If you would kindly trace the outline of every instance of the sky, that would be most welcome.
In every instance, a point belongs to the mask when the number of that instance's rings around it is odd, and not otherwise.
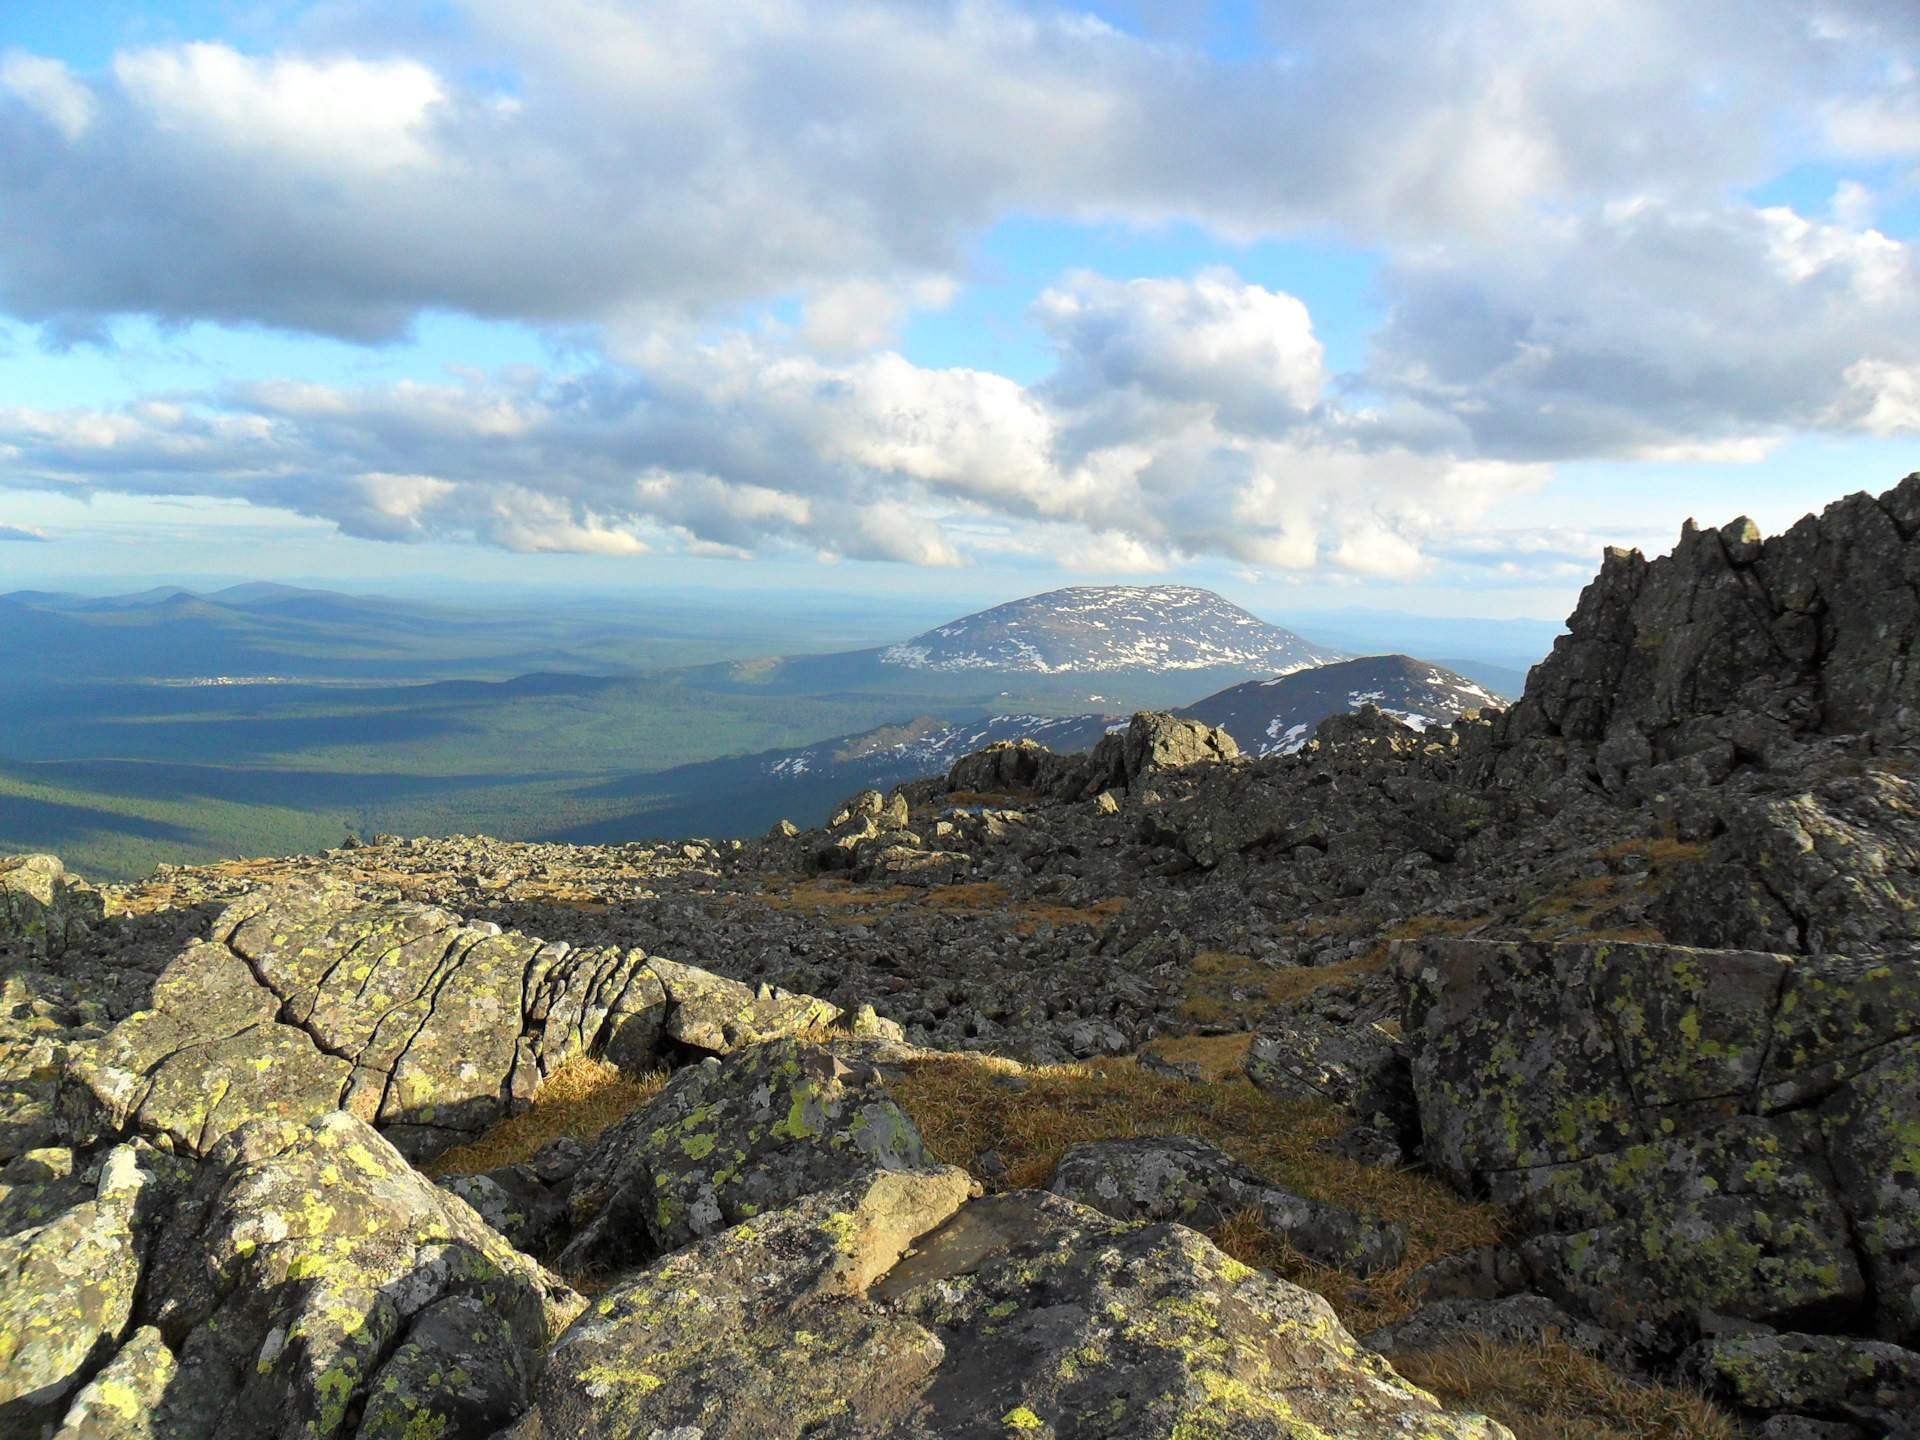
[[[1888,0],[1315,0],[1053,4],[1037,0],[377,0],[0,1],[0,581],[93,589],[178,574],[402,584],[799,590],[983,602],[1069,583],[1199,582],[1267,611],[1350,605],[1464,615],[1563,617],[1608,543],[1664,550],[1687,518],[1779,528],[1851,491],[1886,489],[1920,461],[1920,6]]]

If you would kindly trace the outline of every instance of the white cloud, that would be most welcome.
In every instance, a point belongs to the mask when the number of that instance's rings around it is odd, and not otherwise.
[[[1855,3],[1754,11],[1748,0],[1593,5],[1409,0],[1390,25],[1362,22],[1335,0],[1274,7],[1265,54],[1225,61],[1184,40],[1183,23],[1142,39],[1067,8],[1008,0],[757,0],[747,9],[692,0],[460,0],[453,24],[425,24],[420,4],[331,6],[252,55],[218,43],[157,47],[120,54],[104,74],[79,79],[50,59],[13,55],[6,87],[27,103],[0,112],[0,295],[16,315],[76,327],[116,314],[267,323],[362,338],[395,335],[424,308],[647,331],[664,319],[797,296],[810,341],[834,355],[885,341],[902,305],[927,305],[966,271],[972,238],[1006,214],[1196,223],[1230,238],[1309,232],[1399,248],[1524,238],[1543,215],[1580,213],[1621,195],[1714,195],[1766,177],[1786,156],[1915,153],[1913,81],[1887,62],[1920,43],[1895,6]]]
[[[469,538],[515,550],[637,554],[663,546],[708,556],[790,549],[927,566],[957,565],[980,553],[1023,551],[1079,568],[1148,572],[1209,555],[1285,570],[1331,564],[1375,574],[1418,571],[1422,544],[1473,522],[1501,497],[1539,484],[1536,468],[1416,451],[1321,399],[1320,348],[1296,299],[1212,270],[1194,279],[1118,284],[1085,274],[1051,291],[1042,306],[1062,355],[1055,379],[1030,388],[985,371],[924,369],[891,352],[834,364],[734,337],[713,346],[654,344],[649,365],[543,379],[524,372],[350,390],[309,384],[249,384],[193,404],[151,401],[112,411],[0,410],[0,442],[19,452],[6,477],[15,485],[239,498],[328,519],[352,534],[380,539]]]
[[[93,94],[62,62],[14,50],[0,53],[0,90],[11,93],[41,119],[51,124],[69,145],[81,139],[93,123],[97,108]]]
[[[1393,310],[1375,342],[1368,381],[1433,416],[1435,434],[1457,427],[1456,448],[1507,458],[1757,459],[1790,434],[1823,429],[1879,429],[1897,423],[1899,373],[1920,363],[1920,255],[1912,245],[1876,231],[1814,221],[1781,207],[1675,206],[1644,198],[1543,227],[1524,248],[1452,252],[1401,261],[1384,280]]]

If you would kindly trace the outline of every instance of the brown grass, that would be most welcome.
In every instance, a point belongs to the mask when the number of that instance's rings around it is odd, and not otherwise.
[[[589,1144],[609,1126],[659,1093],[668,1079],[664,1071],[642,1076],[629,1075],[607,1061],[580,1056],[566,1062],[544,1082],[527,1111],[502,1119],[475,1140],[442,1153],[421,1167],[430,1176],[475,1174],[528,1160],[548,1143],[565,1135]]]
[[[913,909],[946,914],[1002,918],[1019,934],[1032,935],[1044,924],[1059,927],[1079,924],[1101,929],[1126,908],[1125,897],[1110,897],[1081,908],[1039,902],[1017,903],[1003,885],[996,882],[971,882],[925,887],[904,886],[866,887],[838,878],[820,878],[789,884],[770,883],[758,898],[770,909],[792,912],[846,926],[870,926],[887,914]]]
[[[1236,952],[1208,951],[1194,956],[1179,1012],[1184,1020],[1194,1024],[1257,1023],[1263,1011],[1297,1000],[1323,989],[1347,985],[1384,967],[1386,950],[1382,945],[1359,957],[1326,966],[1272,966]]]
[[[1399,1374],[1451,1406],[1474,1409],[1504,1423],[1522,1440],[1736,1440],[1742,1431],[1730,1416],[1691,1390],[1668,1385],[1640,1384],[1557,1339],[1537,1344],[1500,1344],[1478,1339],[1429,1350],[1388,1356]]]
[[[1188,1035],[1160,1037],[1144,1048],[1165,1061],[1197,1065],[1207,1080],[1223,1080],[1240,1075],[1253,1037],[1250,1031],[1235,1034],[1211,1036]]]
[[[1260,1239],[1237,1232],[1219,1243],[1247,1263],[1292,1267],[1281,1272],[1321,1292],[1360,1329],[1392,1322],[1412,1308],[1399,1291],[1411,1271],[1440,1257],[1498,1241],[1501,1227],[1493,1209],[1463,1200],[1441,1182],[1416,1172],[1368,1167],[1325,1151],[1321,1144],[1344,1128],[1345,1115],[1324,1101],[1275,1099],[1240,1077],[1194,1082],[1155,1075],[1126,1060],[1026,1068],[987,1056],[953,1055],[910,1061],[889,1087],[938,1157],[972,1171],[990,1191],[1046,1186],[1064,1150],[1077,1142],[1176,1133],[1210,1141],[1285,1189],[1346,1208],[1408,1223],[1409,1251],[1401,1267],[1363,1280],[1340,1272],[1303,1269],[1260,1227]],[[1008,1169],[997,1177],[983,1172],[977,1157],[996,1151]],[[1156,1041],[1161,1054],[1172,1042]]]

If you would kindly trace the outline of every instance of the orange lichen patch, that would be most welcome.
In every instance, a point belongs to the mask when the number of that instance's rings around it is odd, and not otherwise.
[[[475,1174],[528,1160],[545,1145],[565,1135],[589,1144],[606,1128],[661,1091],[667,1080],[665,1072],[634,1076],[603,1060],[580,1056],[563,1063],[538,1090],[528,1111],[502,1119],[472,1142],[448,1150],[421,1167],[428,1176]]]
[[[1536,1343],[1499,1343],[1477,1338],[1427,1350],[1388,1355],[1400,1375],[1456,1408],[1471,1408],[1503,1423],[1520,1437],[1553,1437],[1557,1440],[1733,1440],[1743,1432],[1735,1419],[1690,1388],[1635,1380],[1555,1338]]]

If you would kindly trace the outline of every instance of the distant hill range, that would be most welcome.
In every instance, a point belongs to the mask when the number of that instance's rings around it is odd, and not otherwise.
[[[1031,737],[1063,753],[1085,748],[1137,709],[1172,709],[1225,725],[1246,750],[1261,753],[1298,744],[1325,715],[1371,701],[1414,722],[1440,723],[1511,688],[1486,672],[1389,656],[1355,661],[1197,587],[1073,586],[990,607],[928,629],[924,605],[887,634],[885,608],[838,620],[802,595],[783,607],[737,598],[721,608],[678,594],[544,597],[487,611],[266,582],[99,597],[21,588],[0,598],[0,847],[59,850],[99,873],[141,873],[156,860],[310,847],[346,832],[420,834],[480,829],[506,836],[620,840],[695,833],[723,837],[756,833],[781,816],[811,823],[851,791],[945,771],[956,758],[993,740]]]
[[[1006,714],[957,721],[925,716],[795,749],[703,763],[662,777],[688,797],[646,817],[647,829],[704,815],[719,817],[730,831],[752,831],[783,817],[809,820],[846,795],[864,788],[885,789],[908,780],[945,772],[956,759],[995,741],[1031,739],[1063,754],[1086,749],[1128,718],[1121,712],[1061,716]],[[1227,729],[1245,752],[1258,756],[1291,753],[1303,746],[1323,719],[1371,705],[1417,730],[1444,726],[1468,711],[1504,707],[1506,700],[1475,681],[1439,666],[1403,654],[1339,661],[1226,688],[1173,712]],[[619,827],[600,824],[569,833],[569,838],[604,839],[618,835]]]

